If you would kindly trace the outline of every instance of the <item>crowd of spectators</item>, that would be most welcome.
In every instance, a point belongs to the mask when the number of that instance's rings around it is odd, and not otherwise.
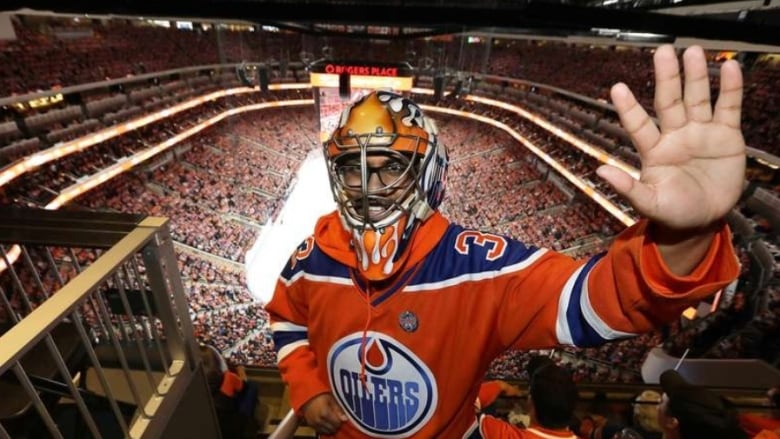
[[[249,364],[272,366],[275,359],[266,339],[268,331],[267,318],[260,304],[249,294],[241,267],[237,265],[256,238],[258,227],[250,224],[263,224],[279,206],[302,157],[315,146],[305,133],[314,133],[313,112],[291,108],[273,112],[255,112],[236,117],[191,139],[163,164],[152,163],[146,171],[142,169],[116,177],[74,201],[70,207],[137,213],[171,217],[171,233],[177,242],[194,249],[187,253],[179,253],[178,267],[182,275],[192,317],[202,341],[215,344],[233,360]],[[239,102],[234,98],[228,104],[212,103],[140,129],[60,160],[16,180],[3,189],[6,203],[42,206],[61,189],[130,155],[162,141],[228,108],[254,102]],[[38,302],[42,300],[30,274],[22,274],[21,280]],[[220,264],[195,255],[197,250],[227,259]],[[17,293],[12,300],[14,306],[22,306]],[[84,312],[94,323],[94,311],[88,309]],[[59,285],[54,283],[50,289],[56,291]],[[234,314],[240,317],[233,319],[227,317]]]
[[[268,316],[259,303],[252,303],[241,306],[227,306],[197,313],[193,313],[192,317],[195,333],[201,343],[212,345],[222,352],[229,351],[233,346],[244,338],[253,329],[268,326]]]
[[[204,104],[181,112],[172,116],[139,128],[125,135],[115,137],[79,152],[71,154],[53,162],[46,163],[34,172],[27,172],[0,189],[4,197],[13,200],[25,200],[28,205],[44,206],[66,188],[81,180],[121,161],[143,150],[162,142],[184,130],[227,110],[234,107],[254,103],[263,98],[259,96],[231,96]]]
[[[77,23],[24,16],[11,16],[17,39],[0,43],[0,70],[0,96],[118,78],[181,67],[243,61],[298,61],[299,56],[290,56],[328,47],[324,54],[349,57],[356,45],[362,46],[360,52],[368,57],[378,54],[386,59],[411,57],[413,63],[430,56],[431,43],[410,42],[407,52],[374,47],[367,42],[340,43],[323,41],[291,34],[195,27],[191,30],[153,26],[141,20],[113,20],[101,23],[85,21]],[[589,46],[538,40],[499,41],[490,48],[487,73],[528,80],[561,88],[607,102],[609,88],[618,81],[626,81],[644,106],[651,109],[653,92],[652,48],[621,46]],[[777,113],[780,97],[773,86],[780,77],[780,70],[776,61],[760,59],[753,65],[745,66],[745,101],[743,107],[746,138],[750,146],[776,153],[780,126],[773,115]],[[435,49],[441,53],[457,50],[462,53],[454,58],[484,57],[470,52],[488,49],[480,45],[453,45]],[[714,71],[721,59],[718,51],[707,52]],[[718,80],[713,77],[713,88],[717,92]],[[314,60],[323,54],[310,54]]]
[[[233,346],[228,355],[228,361],[232,364],[245,364],[254,365],[262,367],[275,367],[277,358],[276,353],[273,347],[273,340],[269,324],[259,327],[246,338],[241,340],[241,342]]]
[[[305,132],[314,132],[313,117],[306,117],[306,111],[291,108],[273,112],[259,112],[238,116],[225,125],[220,125],[192,140],[166,163],[152,170],[123,174],[76,200],[76,204],[93,209],[106,209],[171,217],[171,234],[178,243],[228,260],[223,268],[189,253],[179,256],[179,266],[190,303],[190,312],[201,341],[212,344],[225,353],[230,362],[271,367],[276,360],[268,338],[267,316],[259,303],[247,291],[244,275],[227,268],[231,262],[241,263],[247,250],[255,241],[259,225],[270,219],[281,204],[301,158],[314,147],[309,136],[284,135],[295,127]],[[251,127],[266,125],[282,128],[282,132],[269,129],[255,130]]]
[[[594,241],[603,245],[589,247],[588,252],[575,255],[583,258],[595,254],[605,249],[604,244],[624,227],[618,221],[593,202],[586,199],[578,199],[569,204],[510,222],[499,226],[498,229],[504,233],[535,245],[562,251]]]
[[[16,317],[26,315],[78,274],[78,268],[89,264],[95,260],[95,254],[89,250],[76,248],[68,249],[61,247],[55,247],[43,248],[32,247],[24,249],[33,265],[27,263],[14,265],[14,271],[4,269],[0,274],[0,293],[5,295],[7,302],[0,300],[0,328],[13,322],[14,317],[10,314],[12,309]],[[1,245],[0,250],[0,266],[5,266],[4,261],[10,257],[11,246]],[[24,293],[19,287],[24,287]]]
[[[625,82],[634,93],[641,104],[652,113],[654,87],[652,57],[652,48],[620,46],[588,46],[549,41],[525,40],[514,40],[495,45],[490,52],[489,72],[496,75],[522,79],[557,87],[608,103],[610,87],[618,82]],[[766,59],[744,67],[745,89],[745,99],[743,103],[743,119],[745,136],[748,145],[777,155],[780,150],[780,123],[775,116],[780,110],[780,91],[774,86],[780,79],[780,64],[775,60]],[[707,55],[714,73],[722,60],[718,51],[708,51]],[[713,96],[717,96],[719,82],[716,75],[711,77]]]
[[[764,292],[766,303],[756,305],[759,309],[753,316],[751,320],[741,327],[735,327],[732,333],[720,339],[705,353],[704,358],[755,358],[762,359],[772,364],[776,364],[778,360],[777,356],[780,351],[780,296],[780,288],[776,285],[771,285]]]
[[[297,136],[279,138],[279,133],[273,130],[251,131],[258,118],[271,125],[286,130],[294,127],[314,132],[313,119],[302,116],[305,110],[291,109],[267,114],[241,116],[221,131],[198,138],[191,149],[182,155],[178,161],[161,166],[151,173],[149,182],[164,187],[169,207],[182,206],[174,217],[174,236],[179,233],[184,242],[204,251],[214,252],[231,260],[242,261],[245,252],[254,241],[255,232],[241,222],[225,220],[233,217],[263,225],[277,213],[282,204],[302,155],[301,151],[307,151],[315,147],[307,137]],[[193,227],[211,227],[218,229],[216,233],[199,233],[187,229]],[[181,215],[196,221],[176,221]],[[196,239],[204,235],[204,239]]]
[[[575,382],[598,383],[634,383],[642,382],[638,372],[645,353],[649,340],[644,339],[644,337],[637,338],[635,351],[631,350],[632,346],[625,342],[609,344],[601,348],[611,347],[612,353],[612,358],[616,359],[625,357],[638,351],[642,354],[635,362],[627,363],[616,362],[610,363],[608,357],[599,352],[568,347],[545,351],[507,350],[492,362],[486,375],[486,379],[517,380],[525,381],[529,379],[526,369],[529,361],[537,355],[542,355],[551,358],[557,364],[570,370]]]
[[[743,107],[743,130],[747,145],[769,152],[775,155],[780,155],[780,121],[777,116],[780,112],[780,92],[777,86],[780,81],[780,64],[776,61],[759,61],[753,65],[746,77]]]
[[[164,187],[166,193],[199,206],[201,210],[209,211],[220,214],[232,214],[255,220],[261,224],[265,223],[275,210],[279,203],[279,199],[271,199],[266,196],[253,192],[251,187],[236,190],[234,186],[237,182],[218,174],[198,168],[187,167],[185,163],[175,163],[157,168],[151,175],[151,181]],[[258,181],[260,187],[265,187],[269,183],[285,183],[284,178],[265,178]]]
[[[125,77],[189,66],[216,64],[222,62],[263,61],[273,58],[280,60],[287,53],[299,53],[300,38],[285,38],[279,35],[261,37],[252,32],[213,28],[206,30],[199,28],[191,30],[155,26],[140,20],[112,20],[105,22],[61,22],[29,16],[12,16],[17,40],[0,42],[0,96],[5,96]]]
[[[262,305],[247,289],[244,269],[240,267],[220,264],[180,251],[178,255],[178,266],[182,275],[184,287],[190,307],[190,312],[199,341],[213,345],[221,351],[230,365],[252,365],[260,367],[274,367],[276,361],[267,314]]]
[[[524,40],[515,40],[495,46],[491,52],[489,67],[491,73],[508,77],[524,79],[573,91],[592,98],[609,101],[609,88],[619,81],[625,82],[643,104],[652,103],[654,82],[653,77],[652,52],[650,48],[622,46],[583,46],[550,41]]]
[[[203,258],[187,253],[177,253],[177,266],[178,270],[181,274],[183,281],[187,284],[212,285],[218,285],[234,287],[242,287],[246,285],[246,280],[244,270],[237,270],[229,265],[218,265]],[[245,295],[241,297],[249,297]]]
[[[191,314],[198,315],[233,307],[233,305],[248,304],[252,302],[253,298],[246,289],[242,288],[238,285],[233,285],[219,284],[211,282],[205,284],[201,283],[190,283],[185,285],[185,292],[188,298]]]

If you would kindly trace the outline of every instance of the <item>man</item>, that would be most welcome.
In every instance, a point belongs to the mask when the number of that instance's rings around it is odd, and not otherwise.
[[[507,237],[470,230],[450,223],[437,211],[445,191],[447,156],[434,124],[412,101],[390,92],[370,93],[347,109],[324,149],[337,211],[319,219],[314,232],[295,252],[280,276],[273,299],[268,305],[280,371],[289,388],[291,407],[321,434],[342,437],[463,437],[478,431],[472,405],[490,361],[507,348],[540,349],[562,344],[595,345],[647,331],[677,317],[684,309],[730,283],[739,271],[723,218],[737,202],[744,181],[745,145],[740,131],[741,75],[737,62],[725,62],[721,75],[721,92],[713,115],[703,49],[693,46],[684,55],[686,86],[683,94],[677,57],[671,45],[656,50],[656,105],[660,131],[623,83],[612,88],[613,102],[643,161],[639,182],[618,169],[604,165],[598,172],[646,218],[617,237],[607,254],[579,262],[548,250],[533,248]]]
[[[570,374],[560,367],[551,362],[539,366],[530,376],[529,383],[529,395],[530,425],[529,429],[521,429],[489,415],[481,415],[479,419],[479,431],[481,436],[486,439],[530,439],[534,438],[545,439],[558,438],[577,439],[576,435],[568,428],[573,417],[578,395],[576,386],[572,379]]]
[[[633,428],[645,439],[660,439],[662,431],[658,423],[658,407],[661,400],[661,396],[657,391],[646,390],[635,398],[633,406]]]
[[[222,437],[229,438],[255,437],[257,430],[257,426],[254,417],[254,413],[257,403],[258,388],[256,383],[247,380],[244,366],[237,366],[234,372],[228,369],[226,363],[219,352],[210,345],[200,345],[200,355],[203,362],[203,367],[219,421]]]
[[[664,393],[658,410],[658,422],[663,431],[663,439],[690,439],[707,438],[740,439],[749,437],[740,428],[736,410],[723,398],[706,389],[689,384],[675,370],[668,370],[661,375],[660,382]]]

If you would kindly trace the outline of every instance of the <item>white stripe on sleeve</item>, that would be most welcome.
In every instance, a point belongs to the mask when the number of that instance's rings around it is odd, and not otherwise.
[[[286,322],[279,322],[271,324],[271,330],[275,332],[280,331],[307,331],[308,329],[307,327],[298,325],[292,323]]]
[[[569,278],[561,291],[558,307],[558,313],[556,321],[556,334],[559,343],[567,345],[574,345],[573,339],[567,317],[567,311],[573,288],[579,275],[585,266],[583,265],[576,270]]]
[[[637,335],[633,333],[623,332],[612,328],[600,318],[593,308],[589,298],[589,293],[588,282],[590,274],[590,271],[586,276],[583,283],[583,290],[580,299],[580,304],[581,310],[586,321],[602,338],[609,340],[630,337]]]
[[[303,340],[300,340],[286,345],[280,349],[277,355],[277,363],[280,363],[284,358],[290,354],[299,347],[304,346],[308,346],[309,344],[308,338]]]

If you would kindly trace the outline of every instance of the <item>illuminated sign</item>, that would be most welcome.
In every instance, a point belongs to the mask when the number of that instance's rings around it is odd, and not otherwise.
[[[383,76],[394,77],[398,76],[398,68],[394,67],[379,66],[357,65],[325,64],[324,69],[325,73],[332,74],[338,74],[347,73],[351,75],[374,76]]]
[[[313,73],[339,75],[344,73],[355,76],[397,77],[413,77],[413,70],[410,64],[405,62],[397,63],[388,63],[359,60],[342,60],[322,60],[315,62],[309,66],[309,71]]]
[[[20,102],[13,104],[13,107],[20,111],[25,111],[28,109],[33,109],[47,107],[63,101],[65,97],[60,93],[54,95],[41,97],[36,99],[33,99],[25,103]]]
[[[413,84],[413,77],[407,77],[369,76],[365,75],[352,75],[350,78],[351,87],[356,88],[378,89],[383,88],[389,88],[398,91],[406,91],[411,89]],[[310,80],[312,87],[339,87],[339,76],[336,74],[329,74],[311,73]]]

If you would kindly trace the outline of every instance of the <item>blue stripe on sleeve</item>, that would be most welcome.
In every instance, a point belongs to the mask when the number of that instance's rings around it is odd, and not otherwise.
[[[298,341],[307,339],[308,335],[307,331],[276,331],[273,333],[274,347],[275,351],[278,353],[280,349],[289,344]]]
[[[572,290],[566,313],[566,317],[574,345],[581,347],[589,347],[601,345],[609,341],[611,341],[600,336],[590,325],[586,320],[581,308],[581,298],[587,277],[591,270],[605,254],[600,254],[593,257],[588,261],[580,272],[576,280]]]

